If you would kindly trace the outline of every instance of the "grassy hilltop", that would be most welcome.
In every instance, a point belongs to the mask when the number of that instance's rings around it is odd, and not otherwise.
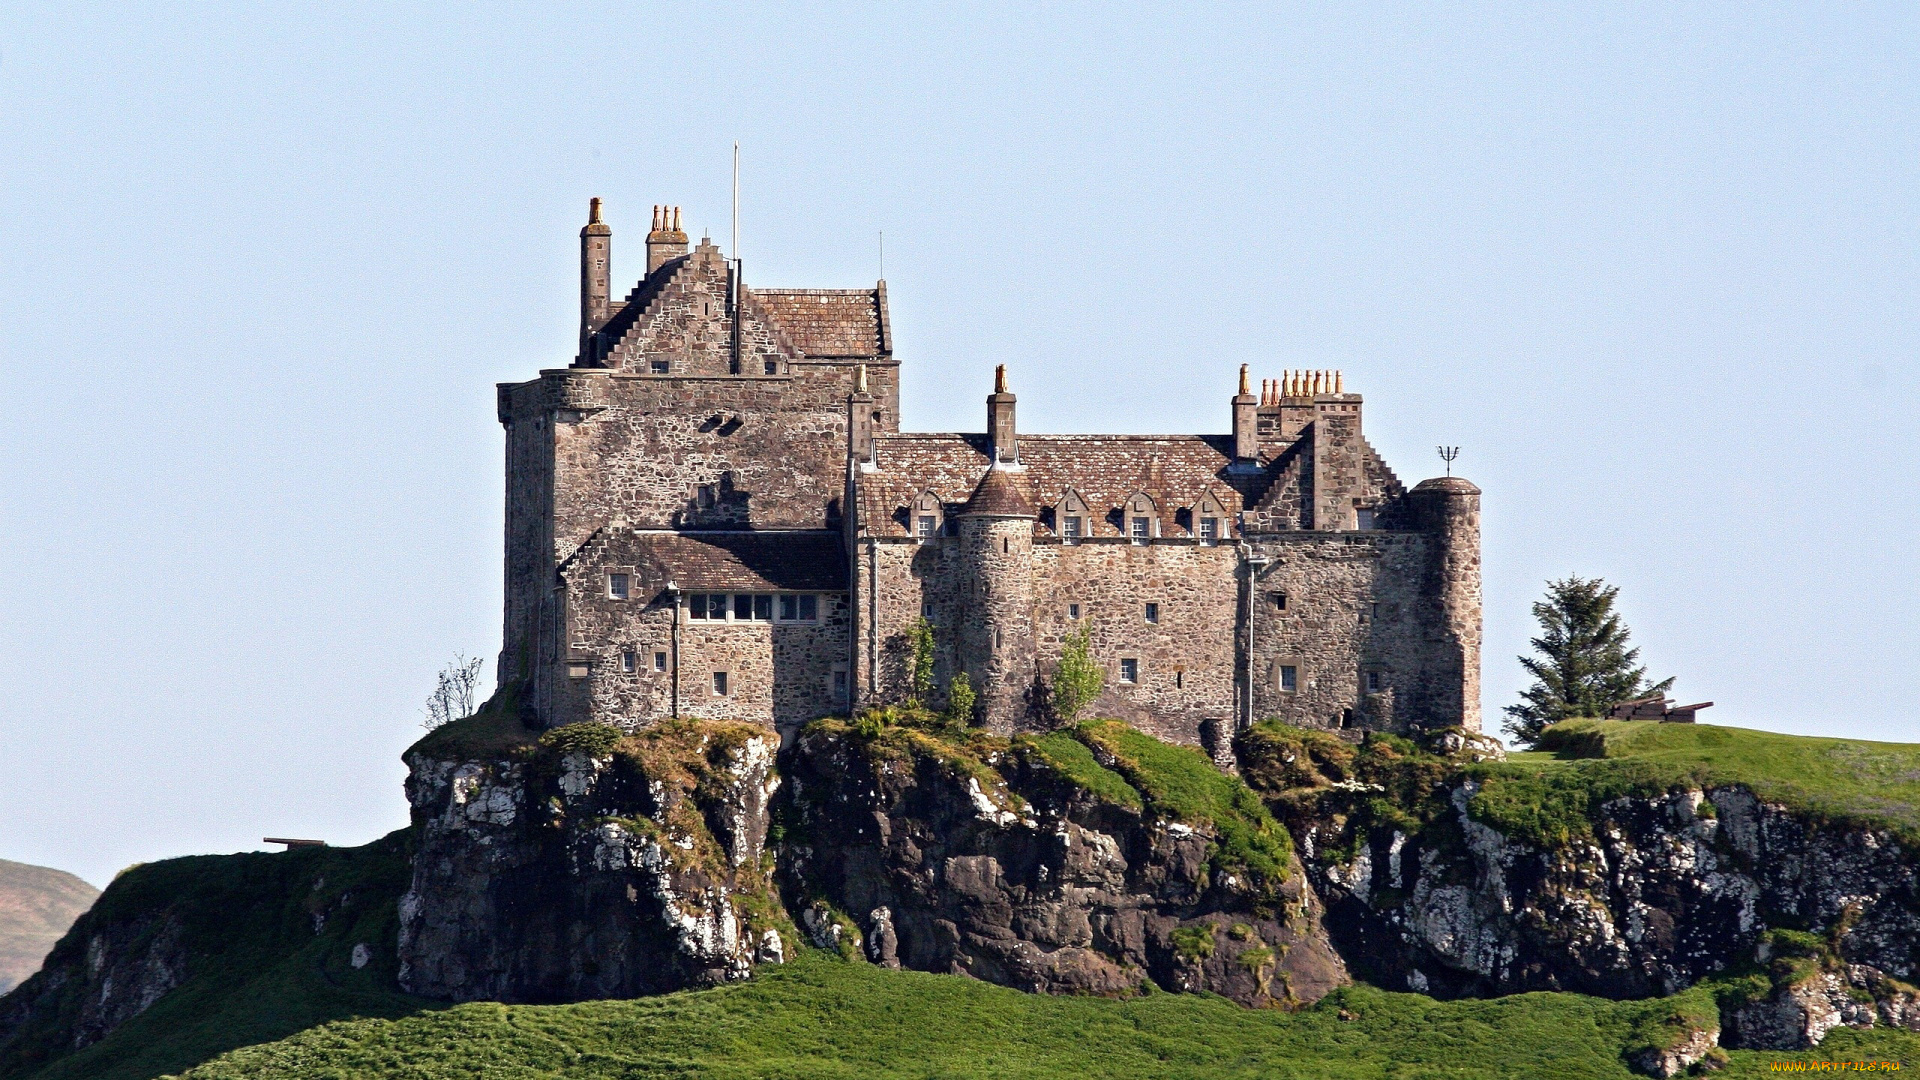
[[[1630,1077],[1624,1055],[1659,1038],[1665,1024],[1713,1009],[1715,986],[1706,983],[1670,998],[1620,1002],[1557,992],[1452,1002],[1354,985],[1297,1012],[1246,1009],[1218,997],[1153,993],[1127,1001],[1033,996],[960,977],[889,971],[813,950],[748,982],[645,999],[546,1006],[435,1003],[392,992],[394,905],[406,882],[404,833],[362,848],[169,860],[123,874],[89,918],[125,917],[137,909],[172,911],[190,929],[196,958],[189,981],[97,1045],[64,1057],[57,1024],[0,1047],[0,1080],[143,1080],[168,1073],[198,1080],[329,1078],[360,1080],[736,1078],[1305,1077],[1349,1078]],[[1578,827],[1588,808],[1615,794],[1734,782],[1813,814],[1920,834],[1920,746],[1803,738],[1721,727],[1578,721],[1554,729],[1543,749],[1500,764],[1464,765],[1482,780],[1478,816],[1542,835]],[[1920,1034],[1839,1029],[1808,1053],[1734,1051],[1720,1077],[1769,1076],[1771,1061],[1900,1061],[1920,1067]],[[1054,735],[1034,750],[1100,781],[1076,740]],[[1138,734],[1102,726],[1089,732],[1150,757]],[[354,942],[386,942],[364,971],[346,961]],[[84,951],[85,920],[54,955],[73,961]],[[1171,782],[1153,798],[1198,799]],[[316,909],[339,913],[316,934]]]

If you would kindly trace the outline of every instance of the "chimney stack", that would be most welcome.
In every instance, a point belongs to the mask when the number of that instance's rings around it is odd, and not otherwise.
[[[1232,399],[1232,413],[1234,454],[1235,464],[1256,464],[1259,452],[1257,424],[1257,410],[1260,400],[1252,394],[1249,379],[1249,365],[1243,364],[1240,370],[1238,394]]]
[[[988,435],[991,456],[995,464],[1018,464],[1015,412],[1016,396],[1008,391],[1005,365],[997,365],[994,392],[988,398]]]
[[[611,230],[602,220],[601,198],[591,198],[589,221],[580,232],[581,246],[581,317],[580,340],[583,355],[589,338],[607,320],[610,298],[610,252]]]
[[[654,207],[653,225],[646,239],[647,255],[646,275],[650,276],[667,261],[688,254],[688,236],[680,227],[680,208],[662,204]]]

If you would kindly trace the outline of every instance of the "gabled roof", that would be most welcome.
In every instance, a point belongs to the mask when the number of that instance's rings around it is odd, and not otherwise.
[[[1269,471],[1232,471],[1232,437],[1205,435],[1118,436],[1110,435],[1020,435],[1018,447],[1021,485],[1040,506],[1048,506],[1070,488],[1089,504],[1094,535],[1121,535],[1105,516],[1137,492],[1148,492],[1168,518],[1179,509],[1194,505],[1209,486],[1231,514],[1256,503],[1272,480]],[[908,535],[906,523],[895,516],[928,489],[955,507],[970,497],[991,462],[985,434],[906,434],[876,435],[874,469],[862,471],[859,478],[861,523],[875,535]]]
[[[887,317],[884,287],[856,290],[748,288],[793,346],[809,357],[873,357],[892,353],[887,337]]]

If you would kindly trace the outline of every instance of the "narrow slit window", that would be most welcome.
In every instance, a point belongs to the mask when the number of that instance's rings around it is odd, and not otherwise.
[[[1134,658],[1122,658],[1120,662],[1120,669],[1119,678],[1122,683],[1133,684],[1139,682],[1139,661]]]
[[[714,671],[712,678],[714,695],[724,696],[729,693],[729,673],[725,671]]]
[[[627,573],[610,573],[608,578],[609,586],[609,598],[617,600],[625,600],[629,597],[630,579]]]
[[[1160,620],[1160,605],[1155,602],[1149,602],[1145,604],[1144,618],[1146,622],[1150,624],[1157,624]]]
[[[1176,669],[1175,674],[1175,683],[1176,689],[1184,689],[1184,669]]]

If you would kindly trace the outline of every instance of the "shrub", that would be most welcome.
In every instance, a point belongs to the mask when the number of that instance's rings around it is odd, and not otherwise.
[[[1171,933],[1170,939],[1178,956],[1191,962],[1198,962],[1212,957],[1215,951],[1215,923],[1207,922],[1178,928]]]
[[[556,754],[583,753],[590,757],[601,758],[609,756],[625,736],[621,730],[606,724],[589,721],[562,726],[545,733],[538,739],[541,747]]]
[[[1104,673],[1090,656],[1090,627],[1085,623],[1067,635],[1062,646],[1062,655],[1054,676],[1051,689],[1051,707],[1060,722],[1071,725],[1088,705],[1097,698],[1104,688]]]
[[[948,704],[946,716],[949,723],[962,726],[969,725],[973,722],[976,703],[976,695],[970,683],[970,677],[963,671],[955,674],[950,680],[948,690]]]
[[[919,618],[907,629],[911,654],[910,661],[910,695],[907,701],[909,707],[917,708],[931,700],[934,687],[935,642],[932,624],[924,618]]]

